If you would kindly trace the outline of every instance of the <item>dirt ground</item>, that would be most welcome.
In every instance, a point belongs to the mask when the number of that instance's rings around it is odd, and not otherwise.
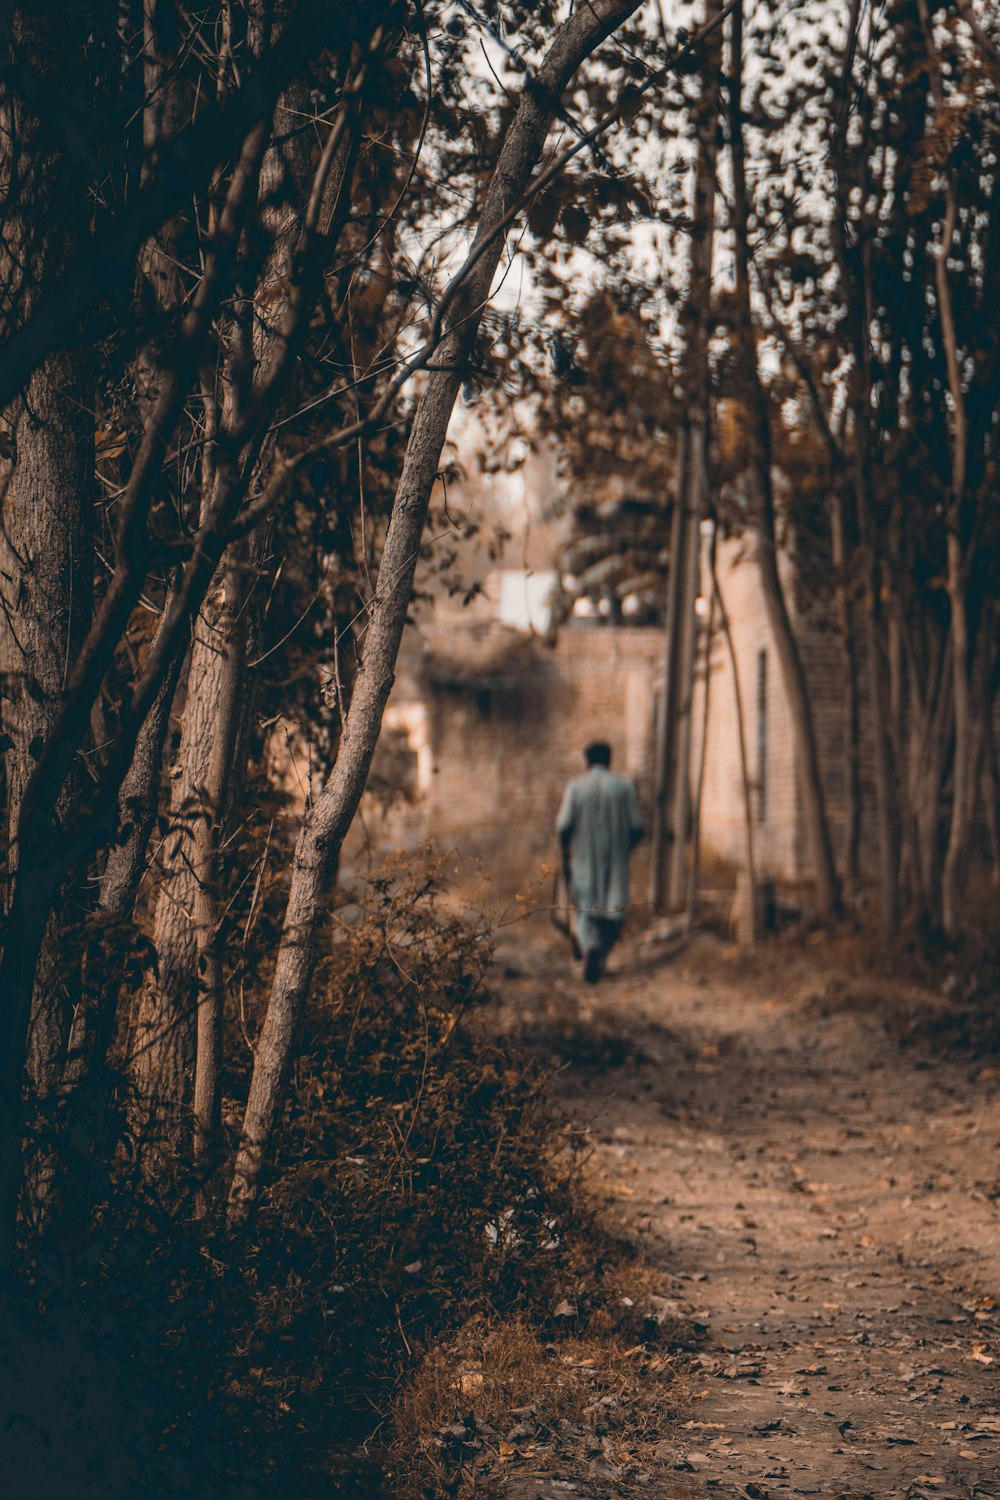
[[[715,939],[700,938],[677,956],[655,942],[623,944],[600,986],[584,987],[553,938],[507,941],[499,955],[497,983],[505,1024],[563,1063],[556,1085],[564,1106],[591,1128],[598,1181],[609,1212],[671,1278],[675,1295],[703,1336],[684,1366],[691,1396],[684,1415],[641,1487],[654,1497],[854,1497],[959,1500],[1000,1495],[1000,1068],[957,1052],[944,1054],[925,1038],[939,996],[845,979],[832,954],[774,943],[747,960]],[[552,1474],[529,1482],[523,1500],[552,1500],[584,1492]]]

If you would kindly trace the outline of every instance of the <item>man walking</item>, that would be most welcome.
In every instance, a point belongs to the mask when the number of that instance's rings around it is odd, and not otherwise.
[[[611,748],[605,741],[591,743],[584,752],[588,771],[567,784],[555,826],[560,840],[567,889],[574,909],[575,930],[583,958],[585,981],[595,984],[601,976],[607,956],[619,936],[627,909],[630,852],[643,836],[644,828],[636,790],[631,781],[610,772]]]

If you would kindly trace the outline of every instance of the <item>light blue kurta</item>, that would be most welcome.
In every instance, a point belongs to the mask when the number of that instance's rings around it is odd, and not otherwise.
[[[600,920],[621,924],[627,908],[629,892],[629,856],[633,844],[643,831],[643,820],[634,783],[602,766],[594,766],[567,785],[556,822],[557,834],[570,836],[570,895],[574,906],[578,941],[584,954],[603,945]]]

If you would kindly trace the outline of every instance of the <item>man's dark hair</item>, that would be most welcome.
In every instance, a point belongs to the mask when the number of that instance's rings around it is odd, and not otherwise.
[[[589,744],[584,751],[585,762],[590,766],[597,765],[608,767],[611,761],[611,747],[606,741],[596,741]]]

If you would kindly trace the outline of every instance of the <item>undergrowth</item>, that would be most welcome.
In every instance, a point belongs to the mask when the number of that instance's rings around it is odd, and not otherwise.
[[[671,1373],[660,1330],[642,1311],[654,1282],[596,1222],[582,1185],[578,1132],[551,1113],[546,1068],[491,1031],[488,1010],[489,933],[460,919],[441,898],[434,869],[396,867],[376,877],[352,913],[335,916],[302,1031],[291,1097],[266,1193],[247,1240],[237,1244],[201,1215],[205,1193],[164,1162],[150,1175],[120,1092],[105,1113],[105,1158],[90,1162],[88,1219],[75,1236],[51,1235],[34,1249],[4,1330],[12,1428],[24,1495],[218,1495],[311,1500],[325,1495],[437,1496],[488,1491],[499,1470],[555,1443],[569,1462],[628,1472],[615,1445],[654,1427]],[[235,1131],[260,1013],[245,997],[231,1019],[229,1128]],[[32,1381],[26,1372],[47,1366],[53,1378]]]

